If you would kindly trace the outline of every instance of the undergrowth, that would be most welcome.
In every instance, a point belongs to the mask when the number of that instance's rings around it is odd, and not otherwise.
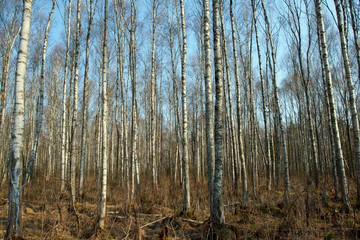
[[[246,207],[241,202],[241,190],[234,191],[231,184],[224,182],[224,207],[226,223],[220,225],[209,220],[209,206],[206,179],[196,182],[191,180],[191,211],[185,215],[182,211],[183,192],[180,183],[175,183],[166,177],[161,177],[157,188],[150,185],[151,179],[143,178],[140,193],[131,200],[127,197],[125,186],[121,186],[117,180],[109,178],[106,225],[100,232],[96,228],[96,222],[98,210],[99,192],[95,178],[91,177],[87,179],[85,195],[82,199],[78,198],[74,206],[75,212],[69,210],[69,196],[67,192],[59,193],[60,180],[54,178],[47,182],[42,176],[30,181],[22,199],[22,235],[24,239],[244,239],[248,240],[261,239],[360,239],[359,212],[355,207],[349,212],[344,211],[340,200],[335,199],[333,191],[327,191],[327,202],[324,202],[323,189],[317,189],[312,185],[310,189],[308,210],[306,206],[306,188],[302,178],[292,178],[291,200],[287,207],[283,203],[283,188],[267,190],[265,179],[255,191],[249,190],[249,201]],[[4,236],[6,227],[8,203],[7,198],[7,186],[2,186],[0,194],[0,239]],[[350,183],[350,190],[356,189],[354,183]],[[350,199],[355,203],[355,195],[350,195]],[[326,189],[332,189],[330,184]]]

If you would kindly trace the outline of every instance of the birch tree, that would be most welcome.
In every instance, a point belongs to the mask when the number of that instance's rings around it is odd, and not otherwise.
[[[188,127],[187,101],[186,99],[187,95],[186,86],[186,72],[187,50],[187,38],[186,31],[185,16],[184,1],[180,0],[181,21],[182,39],[181,67],[181,76],[182,96],[183,130],[182,140],[183,144],[183,160],[182,158],[183,164],[183,172],[184,194],[183,213],[187,215],[190,210],[190,187],[188,155],[188,133],[187,135]]]
[[[228,98],[229,110],[229,114],[228,114],[230,129],[229,128],[230,134],[230,142],[232,142],[231,153],[232,151],[233,158],[232,162],[233,164],[233,168],[232,172],[234,172],[235,182],[235,187],[237,190],[237,184],[238,180],[237,178],[238,174],[237,169],[238,156],[237,158],[238,153],[236,139],[235,127],[234,120],[234,116],[232,104],[232,99],[231,82],[230,73],[229,60],[227,52],[227,44],[226,37],[224,20],[223,13],[223,8],[221,4],[220,7],[220,17],[222,37],[222,51],[224,55],[224,59],[226,76],[226,83],[228,84],[225,84],[225,77],[224,80],[224,90],[225,90],[227,85]],[[226,92],[224,91],[224,95],[226,96]],[[226,97],[224,98],[227,99]]]
[[[337,114],[335,106],[334,94],[331,74],[328,57],[328,49],[326,39],[324,23],[321,4],[321,0],[314,0],[316,16],[318,32],[319,44],[321,47],[321,51],[322,55],[320,56],[322,64],[323,64],[326,82],[326,87],[328,95],[330,112],[333,137],[335,147],[336,161],[337,161],[340,184],[341,188],[343,205],[348,210],[350,209],[350,205],[348,197],[347,180],[345,172],[344,162],[342,148],[341,146],[339,129],[337,119]]]
[[[61,134],[61,184],[60,191],[64,191],[65,189],[66,176],[67,168],[66,157],[67,153],[66,148],[66,144],[67,140],[66,133],[67,126],[66,121],[66,106],[67,86],[68,70],[68,66],[70,51],[70,33],[71,27],[70,23],[71,19],[71,12],[72,0],[69,0],[68,11],[67,20],[67,24],[64,24],[67,26],[66,33],[66,52],[65,56],[64,73],[63,92],[62,109]]]
[[[36,120],[34,141],[32,147],[31,156],[23,179],[22,186],[22,194],[24,191],[25,186],[29,180],[30,174],[37,154],[39,138],[43,120],[44,97],[44,91],[45,71],[46,55],[48,39],[49,32],[53,14],[55,9],[56,4],[56,0],[53,0],[53,4],[51,10],[45,31],[44,41],[43,46],[42,52],[41,67],[41,74],[39,82],[39,95],[36,106]]]
[[[24,97],[26,72],[27,68],[27,56],[32,10],[32,0],[23,0],[23,15],[20,39],[20,44],[18,54],[15,81],[15,99],[13,123],[13,128],[11,136],[12,146],[11,144],[10,165],[9,199],[8,218],[6,229],[5,239],[21,238],[21,194],[20,183],[22,168],[22,152],[23,146],[24,120],[24,105],[25,101]]]
[[[108,155],[107,151],[108,151],[108,116],[107,81],[107,49],[108,27],[108,0],[104,0],[104,35],[103,39],[102,68],[102,162],[101,189],[100,208],[98,220],[99,228],[104,230],[106,211],[106,205],[107,183],[107,175]]]
[[[350,63],[348,53],[347,40],[345,34],[343,19],[343,15],[340,3],[338,0],[334,0],[336,10],[337,18],[337,23],[340,36],[341,50],[343,61],[345,73],[345,78],[349,94],[349,101],[351,116],[353,130],[354,140],[354,147],[355,157],[357,164],[358,177],[357,182],[357,202],[360,206],[360,136],[358,115],[356,103],[356,98],[352,76]],[[349,207],[346,205],[347,209]]]
[[[86,45],[85,68],[84,78],[83,97],[83,111],[82,115],[83,119],[82,121],[81,144],[80,168],[80,180],[79,191],[80,199],[84,197],[85,170],[86,158],[86,152],[88,124],[88,119],[89,97],[88,83],[89,67],[89,61],[90,43],[92,28],[92,24],[96,8],[93,9],[93,0],[89,0],[88,19],[88,26],[86,38]],[[96,0],[95,4],[96,6],[97,0]]]
[[[206,132],[207,154],[208,180],[209,197],[210,207],[210,212],[212,217],[213,211],[213,182],[214,177],[213,173],[214,167],[214,157],[215,153],[214,144],[214,134],[213,105],[213,96],[211,70],[212,66],[211,51],[210,26],[210,9],[209,0],[203,0],[204,10],[204,35],[205,69],[204,74],[205,90],[206,106],[205,104],[206,122]]]
[[[261,91],[263,114],[264,121],[265,145],[265,156],[267,163],[268,167],[267,172],[267,187],[269,191],[271,188],[271,184],[272,180],[271,175],[271,171],[272,165],[270,153],[270,145],[268,129],[268,107],[265,95],[265,80],[262,66],[262,62],[260,48],[258,33],[257,22],[256,11],[255,0],[252,0],[251,2],[253,14],[254,26],[258,56],[259,68],[261,84]]]
[[[74,67],[75,73],[74,72],[73,93],[73,102],[71,131],[70,140],[70,147],[69,151],[70,155],[70,164],[71,168],[70,173],[70,191],[71,199],[70,199],[72,208],[75,202],[76,198],[76,159],[75,152],[76,143],[75,139],[77,130],[78,100],[78,82],[79,76],[80,54],[80,42],[81,20],[81,15],[80,17],[81,9],[81,0],[78,0],[77,5],[77,17],[75,45]]]
[[[151,51],[151,120],[150,118],[151,123],[150,130],[151,128],[150,141],[150,161],[152,165],[153,186],[154,185],[157,189],[157,177],[155,149],[156,133],[156,106],[155,108],[156,103],[155,102],[156,98],[155,94],[156,82],[155,75],[156,61],[155,57],[156,37],[156,19],[157,5],[157,1],[155,0],[153,1],[152,12],[153,10],[152,19],[152,38],[151,42],[152,46]]]
[[[241,98],[240,79],[238,69],[238,64],[237,45],[235,35],[235,24],[233,12],[233,2],[234,1],[230,0],[230,14],[231,22],[233,50],[234,60],[234,67],[236,87],[236,105],[237,113],[238,133],[239,153],[240,159],[240,163],[242,182],[242,203],[245,207],[247,204],[247,174],[244,153],[243,137],[242,130],[242,123],[241,102]]]
[[[355,48],[356,50],[356,58],[358,67],[358,71],[360,71],[360,43],[358,33],[359,28],[358,25],[358,15],[355,10],[353,0],[348,0],[349,4],[349,10],[351,19],[351,23],[353,31]],[[360,74],[358,74],[358,82],[360,79]],[[359,189],[358,187],[358,191],[359,193]],[[359,196],[358,194],[358,198],[359,200]],[[359,201],[358,204],[359,206]]]
[[[224,214],[222,194],[223,162],[223,133],[224,129],[223,116],[224,112],[223,105],[223,91],[222,70],[220,40],[220,32],[219,9],[219,0],[213,0],[213,24],[214,46],[214,56],[215,78],[216,99],[215,102],[215,125],[214,129],[215,149],[215,161],[213,194],[213,211],[212,215],[215,222],[221,223],[221,224],[225,222],[225,218]]]
[[[131,154],[131,193],[130,195],[133,200],[135,193],[135,180],[136,182],[137,192],[139,195],[140,189],[140,185],[138,173],[137,168],[138,155],[137,148],[137,135],[138,130],[137,121],[137,96],[136,59],[136,41],[135,34],[137,22],[137,16],[135,2],[134,0],[131,0],[131,25],[130,34],[129,51],[130,49],[129,58],[129,63],[132,86],[132,124],[131,133],[132,137]]]
[[[2,138],[4,130],[4,126],[5,112],[7,104],[8,86],[8,81],[10,68],[11,56],[15,42],[20,32],[21,27],[19,21],[18,21],[21,11],[20,7],[18,7],[21,1],[17,0],[11,4],[15,6],[9,6],[13,8],[10,22],[6,34],[3,38],[3,46],[4,48],[2,54],[2,61],[0,89],[0,145],[3,146],[3,138]],[[0,164],[2,160],[2,149],[0,149]]]

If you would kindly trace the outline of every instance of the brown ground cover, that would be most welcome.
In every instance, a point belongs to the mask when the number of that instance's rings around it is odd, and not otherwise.
[[[133,202],[126,201],[126,189],[114,180],[109,180],[106,228],[96,233],[95,225],[98,209],[99,192],[94,177],[87,180],[85,197],[75,204],[75,213],[69,211],[69,193],[59,193],[59,180],[55,179],[48,181],[40,177],[31,181],[28,185],[22,200],[22,235],[24,239],[211,239],[216,234],[219,239],[335,239],[360,239],[360,212],[354,208],[348,213],[344,212],[340,201],[335,199],[332,191],[327,192],[327,205],[323,200],[323,190],[317,189],[312,184],[309,201],[309,211],[306,210],[306,189],[302,178],[292,178],[291,205],[285,207],[282,202],[283,194],[281,190],[267,190],[265,184],[260,184],[257,192],[249,191],[249,203],[247,207],[242,207],[240,200],[241,196],[236,194],[228,183],[224,183],[224,206],[227,223],[223,226],[215,226],[209,222],[209,215],[208,198],[206,181],[196,183],[192,180],[191,191],[192,211],[187,217],[181,213],[182,203],[182,189],[180,184],[173,184],[166,178],[161,178],[158,191],[151,186],[151,179],[142,179],[141,195]],[[7,186],[2,186],[0,194],[0,238],[4,236],[6,227],[8,207],[7,194]],[[355,204],[355,185],[350,182],[351,201]],[[328,185],[326,189],[332,189],[332,185]]]

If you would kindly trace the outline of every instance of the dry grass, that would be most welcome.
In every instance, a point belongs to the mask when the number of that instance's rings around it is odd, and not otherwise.
[[[282,189],[268,191],[265,185],[260,185],[256,192],[250,191],[248,208],[242,207],[240,201],[241,197],[233,191],[230,185],[225,183],[224,197],[225,213],[227,225],[217,226],[208,221],[209,216],[208,197],[206,181],[201,181],[196,184],[192,180],[192,211],[186,217],[181,214],[183,196],[180,184],[173,184],[168,178],[162,177],[159,183],[159,189],[154,189],[149,183],[151,179],[142,179],[141,195],[133,202],[127,201],[125,187],[120,186],[117,181],[109,179],[109,185],[106,226],[95,234],[95,225],[98,208],[98,200],[99,192],[94,178],[87,179],[85,199],[80,200],[75,204],[76,214],[68,211],[69,197],[67,193],[58,194],[59,182],[56,178],[48,182],[43,178],[38,177],[30,182],[24,195],[22,209],[22,234],[25,239],[212,239],[215,235],[220,239],[354,239],[360,239],[359,218],[359,210],[353,210],[349,213],[345,213],[342,209],[341,202],[335,200],[332,192],[328,192],[328,204],[323,204],[322,191],[311,185],[309,217],[307,222],[305,203],[306,191],[303,179],[292,178],[292,192],[290,205],[286,207],[282,204],[283,194]],[[6,226],[7,212],[7,186],[2,186],[0,194],[0,239],[4,235]],[[354,193],[355,187],[351,182],[350,188]],[[354,202],[355,196],[351,195],[350,199]]]

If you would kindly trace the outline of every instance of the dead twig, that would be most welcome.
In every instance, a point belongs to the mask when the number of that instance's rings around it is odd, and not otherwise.
[[[146,224],[140,227],[141,229],[148,226],[163,220],[167,218],[168,217],[164,217],[162,218],[161,218]]]
[[[185,218],[179,218],[183,221],[189,222],[193,223],[202,224],[205,223],[203,221],[199,221]]]

